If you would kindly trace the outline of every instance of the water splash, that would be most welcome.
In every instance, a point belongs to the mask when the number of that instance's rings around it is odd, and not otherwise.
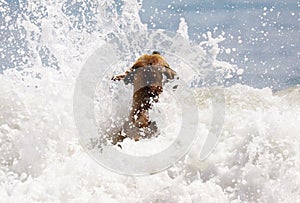
[[[147,201],[170,201],[174,198],[189,202],[198,201],[208,202],[213,201],[293,201],[299,198],[299,114],[299,88],[293,88],[273,95],[270,89],[260,90],[240,85],[225,89],[227,106],[226,121],[219,145],[211,156],[204,161],[199,161],[197,145],[190,152],[189,156],[168,171],[149,177],[135,178],[122,176],[106,171],[90,159],[79,144],[73,119],[72,99],[75,80],[82,65],[93,52],[107,42],[117,41],[124,46],[118,51],[127,58],[120,63],[119,69],[126,68],[145,48],[137,48],[148,41],[136,39],[137,33],[143,36],[149,31],[146,25],[140,22],[139,13],[142,2],[123,1],[122,12],[118,11],[118,1],[104,1],[93,3],[86,1],[59,1],[43,2],[35,1],[4,1],[0,3],[1,13],[0,28],[1,36],[0,55],[1,59],[0,68],[3,72],[0,76],[0,202],[81,201],[130,201],[134,202]],[[186,53],[184,58],[199,70],[199,76],[195,76],[196,86],[201,85],[222,83],[223,76],[235,74],[237,68],[233,65],[217,60],[220,50],[218,45],[224,38],[205,33],[207,40],[197,45],[186,46],[186,42],[179,42],[169,52],[175,53],[179,49]],[[210,122],[205,110],[209,111],[210,94],[199,88],[199,107],[204,110],[200,121],[202,133],[207,133]],[[176,35],[169,39],[162,30],[158,30],[165,39],[176,41]],[[214,77],[216,73],[221,73],[219,80]],[[194,78],[186,72],[186,77]]]

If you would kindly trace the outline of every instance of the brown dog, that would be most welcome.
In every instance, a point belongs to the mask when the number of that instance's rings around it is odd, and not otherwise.
[[[158,131],[154,121],[152,124],[149,120],[149,116],[148,111],[152,106],[153,102],[158,102],[159,95],[163,92],[163,81],[164,75],[167,81],[175,78],[176,72],[170,68],[168,63],[165,60],[160,54],[159,52],[155,51],[150,55],[145,54],[139,57],[132,67],[123,74],[112,77],[112,80],[123,80],[125,84],[133,84],[134,88],[133,100],[131,110],[129,117],[129,122],[124,124],[124,130],[127,137],[133,137],[136,141],[140,139],[139,131],[133,129],[145,129],[149,127],[155,132]],[[126,137],[119,137],[116,142],[121,141]]]

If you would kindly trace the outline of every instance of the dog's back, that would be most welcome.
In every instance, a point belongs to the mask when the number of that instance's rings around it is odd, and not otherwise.
[[[133,82],[134,88],[134,92],[135,92],[145,87],[156,87],[158,86],[162,88],[163,78],[163,70],[161,70],[165,67],[150,65],[152,66],[141,67],[135,70],[134,78]]]

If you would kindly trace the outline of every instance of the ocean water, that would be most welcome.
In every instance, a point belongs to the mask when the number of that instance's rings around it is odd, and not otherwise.
[[[151,1],[144,2],[143,9],[140,13],[142,22],[148,23],[149,28],[161,28],[175,31],[178,27],[177,22],[183,17],[189,26],[188,32],[191,40],[197,43],[205,39],[204,33],[209,31],[217,35],[222,35],[227,39],[221,43],[223,49],[218,57],[224,60],[236,64],[245,70],[242,78],[232,78],[226,81],[227,86],[237,83],[246,84],[257,88],[270,87],[275,90],[282,89],[299,84],[299,15],[299,1],[244,1],[240,0],[232,1],[205,1],[183,0],[179,2],[175,1]],[[229,49],[238,51],[231,51],[228,55]]]
[[[60,0],[56,1],[0,1],[0,72],[0,202],[296,202],[300,200],[300,127],[299,7],[299,2],[295,1],[148,1],[85,1]],[[74,106],[74,96],[83,67],[93,66],[102,74],[95,97],[96,120],[99,126],[106,126],[109,115],[116,120],[125,115],[130,101],[130,88],[120,83],[110,83],[110,76],[124,70],[141,54],[155,48],[160,50],[170,64],[180,75],[190,88],[186,91],[171,91],[167,88],[159,103],[153,108],[152,116],[156,117],[162,136],[138,143],[126,138],[119,151],[132,155],[156,153],[168,147],[178,135],[178,127],[184,119],[189,124],[196,125],[201,138],[195,141],[185,156],[168,169],[151,175],[139,176],[128,176],[113,172],[98,164],[85,146],[88,136],[80,134]],[[216,116],[223,118],[217,144],[211,154],[203,158],[203,145],[212,130],[215,108],[222,106],[223,113]],[[182,113],[192,100],[196,101],[198,121],[182,117]],[[215,90],[221,90],[220,98],[210,93]],[[106,49],[111,43],[116,46],[113,52]],[[87,95],[90,89],[84,89]]]

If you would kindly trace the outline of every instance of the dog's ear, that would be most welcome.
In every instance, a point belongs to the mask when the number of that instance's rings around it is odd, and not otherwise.
[[[154,51],[153,50],[152,55],[156,54],[160,55],[160,52],[156,51]]]
[[[134,70],[130,72],[125,76],[124,81],[125,85],[129,84],[133,84],[134,82],[134,76],[136,72],[135,68]]]
[[[173,80],[177,74],[175,71],[168,67],[165,67],[163,73],[166,77],[168,81],[169,80]]]

